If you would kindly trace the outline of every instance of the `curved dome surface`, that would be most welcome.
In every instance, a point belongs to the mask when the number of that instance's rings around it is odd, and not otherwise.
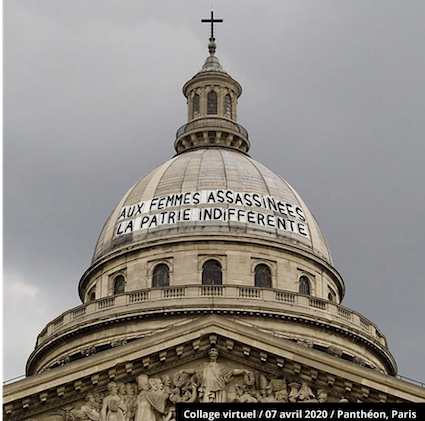
[[[295,190],[278,175],[260,163],[240,152],[222,148],[202,148],[179,154],[150,172],[129,189],[105,223],[97,243],[93,259],[93,263],[117,249],[134,245],[141,241],[149,239],[157,240],[174,236],[199,234],[226,233],[244,234],[256,237],[269,238],[308,250],[331,264],[331,256],[322,232],[315,219]]]

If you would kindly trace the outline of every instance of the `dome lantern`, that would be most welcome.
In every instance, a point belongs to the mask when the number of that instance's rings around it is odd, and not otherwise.
[[[397,369],[384,336],[374,324],[359,314],[341,305],[345,292],[344,280],[332,264],[330,252],[320,226],[299,195],[282,177],[247,155],[249,148],[248,135],[236,121],[236,102],[242,91],[240,85],[224,71],[215,55],[216,47],[212,26],[209,47],[209,56],[201,70],[184,85],[183,92],[188,101],[189,115],[187,124],[178,131],[176,143],[177,155],[146,174],[130,188],[112,212],[101,231],[90,266],[81,278],[78,289],[82,304],[61,314],[48,324],[38,336],[36,346],[27,363],[27,375],[42,374],[43,389],[34,388],[34,401],[39,402],[41,394],[62,398],[49,376],[56,380],[76,376],[62,390],[70,390],[70,402],[74,403],[77,389],[87,392],[92,385],[104,389],[112,377],[123,385],[132,383],[140,375],[175,375],[183,365],[192,371],[196,360],[202,361],[209,349],[219,349],[232,365],[244,363],[256,370],[253,379],[267,379],[277,373],[290,379],[313,385],[332,385],[332,403],[350,388],[356,398],[365,398],[365,386],[378,384],[379,372],[394,375]],[[387,396],[389,384],[387,376],[382,378],[382,392]],[[407,393],[403,388],[402,393],[392,392],[395,400]],[[384,395],[373,392],[373,399],[378,401]],[[26,407],[22,419],[30,416]],[[84,396],[79,394],[82,409]],[[210,24],[217,22],[211,14]],[[142,421],[136,417],[126,421]]]
[[[215,54],[216,50],[216,44],[213,31],[213,24],[224,20],[220,19],[215,19],[211,10],[211,19],[205,19],[201,21],[211,23],[211,35],[209,39],[208,49],[210,54],[199,72],[183,86],[183,93],[187,99],[188,111],[188,122],[179,128],[176,135],[175,148],[178,154],[198,148],[213,147],[222,147],[240,151],[246,154],[251,146],[248,139],[248,133],[244,127],[237,123],[237,101],[242,92],[242,86],[224,70]]]

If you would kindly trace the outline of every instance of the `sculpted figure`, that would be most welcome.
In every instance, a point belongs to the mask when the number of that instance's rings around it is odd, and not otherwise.
[[[161,376],[161,383],[162,381],[164,392],[165,390],[168,394],[171,392],[172,388],[172,384],[171,379],[169,375],[165,375]]]
[[[135,415],[136,407],[136,387],[138,387],[134,384],[128,383],[124,386],[126,386],[126,395],[124,399],[126,410],[125,417],[126,421],[134,420],[133,419]]]
[[[195,402],[195,401],[197,397],[197,386],[195,383],[191,383],[191,386],[186,389],[181,396],[179,402],[186,402],[190,403]]]
[[[322,389],[318,389],[317,394],[317,401],[320,402],[327,402],[328,400],[328,394],[326,390]]]
[[[301,386],[300,384],[296,382],[293,382],[289,384],[290,390],[288,397],[289,402],[296,402],[298,398],[299,392],[299,390]]]
[[[267,378],[264,374],[260,372],[256,372],[255,377],[255,383],[256,389],[254,393],[255,393],[255,397],[258,399],[256,400],[260,402],[267,396],[266,389],[269,384],[269,382]]]
[[[137,378],[137,381],[139,390],[139,394],[137,398],[136,405],[135,421],[156,421],[155,413],[154,413],[150,403],[147,398],[147,394],[149,393],[150,387],[148,380],[148,376],[142,375]]]
[[[288,391],[285,389],[283,389],[275,392],[275,396],[276,402],[287,402],[289,401],[288,396]]]
[[[86,419],[94,421],[99,421],[100,419],[100,415],[98,411],[98,404],[96,401],[95,397],[92,393],[88,393],[86,397],[86,404],[81,407],[81,412],[84,414]]]
[[[184,372],[180,371],[175,374],[174,379],[174,384],[176,387],[170,390],[169,396],[169,400],[174,403],[181,402],[186,402],[193,403],[197,398],[197,391],[198,387],[197,380],[197,375],[190,375]]]
[[[107,389],[110,394],[104,398],[102,408],[100,414],[100,421],[125,421],[122,409],[120,407],[121,399],[118,395],[118,388],[116,382],[111,382],[107,385]]]
[[[168,395],[164,390],[162,382],[160,379],[156,378],[149,379],[147,375],[142,375],[137,378],[140,391],[137,399],[136,408],[135,421],[156,421],[158,417],[165,414],[166,410],[165,406]]]
[[[162,417],[166,414],[166,403],[168,399],[169,394],[164,390],[164,386],[160,378],[154,378],[149,380],[149,382],[151,385],[151,392],[147,394],[147,398],[156,415],[158,420],[158,415]]]
[[[124,416],[120,407],[121,401],[119,397],[115,398],[114,398],[109,401],[109,412],[107,416],[108,421],[124,421]]]
[[[127,416],[126,393],[126,385],[122,382],[118,382],[117,385],[118,391],[118,395],[120,398],[120,405],[119,405],[123,413],[125,420]]]
[[[199,395],[201,396],[202,402],[226,402],[227,398],[225,388],[227,383],[231,381],[234,375],[235,376],[252,373],[250,371],[243,369],[230,369],[217,362],[218,356],[218,350],[212,347],[209,352],[209,357],[210,361],[200,366],[198,370],[188,369],[180,370],[178,374],[184,373],[191,374],[197,374],[200,380]]]
[[[260,399],[260,402],[276,402],[275,394],[274,393],[271,387],[267,387],[265,391],[265,395]]]
[[[312,390],[308,385],[307,383],[303,382],[302,383],[300,390],[299,388],[298,395],[298,400],[306,402],[306,401],[310,401],[315,398],[315,396]]]
[[[66,421],[87,421],[86,415],[80,410],[76,409],[72,409],[71,411],[67,412],[66,413],[65,417]]]
[[[328,393],[323,389],[318,389],[316,398],[310,399],[305,401],[303,401],[308,403],[313,402],[317,402],[321,403],[329,401],[328,400]]]
[[[250,403],[257,402],[257,398],[254,397],[249,391],[247,385],[236,385],[236,400],[237,402],[246,403]]]
[[[289,400],[288,396],[287,383],[285,379],[272,379],[270,382],[270,388],[274,391],[275,401],[280,402],[288,402]]]
[[[190,377],[188,374],[179,372],[181,373],[176,373],[174,376],[174,386],[176,387],[171,388],[171,385],[170,387],[169,400],[173,403],[181,402],[189,386],[190,381]]]
[[[163,421],[176,421],[176,410],[174,405],[173,407],[171,407],[167,414],[163,419]]]
[[[164,375],[160,378],[163,384],[163,389],[168,397],[165,408],[165,414],[163,417],[163,421],[176,421],[176,410],[175,403],[180,402],[187,402],[191,403],[196,401],[197,395],[197,385],[195,379],[196,375],[190,377],[187,373],[183,373],[180,375],[174,375],[174,386],[169,375]]]

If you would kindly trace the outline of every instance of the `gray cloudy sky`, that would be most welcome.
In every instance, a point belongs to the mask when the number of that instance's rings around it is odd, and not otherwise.
[[[278,172],[297,189],[322,226],[333,254],[334,264],[346,282],[347,294],[343,304],[358,311],[378,325],[386,335],[402,375],[425,382],[424,274],[425,270],[425,145],[424,141],[425,87],[425,3],[421,0],[316,0],[234,1],[214,0],[215,15],[226,20],[216,29],[217,54],[224,68],[243,85],[244,92],[239,101],[239,122],[248,129],[252,145],[251,156]],[[148,1],[138,0],[4,0],[5,115],[4,122],[4,379],[24,374],[26,359],[34,347],[36,337],[48,321],[79,303],[77,287],[80,276],[88,268],[97,237],[106,218],[129,187],[144,174],[172,156],[175,130],[186,121],[186,105],[180,87],[199,70],[207,56],[208,28],[199,21],[210,14],[211,1],[189,0]]]

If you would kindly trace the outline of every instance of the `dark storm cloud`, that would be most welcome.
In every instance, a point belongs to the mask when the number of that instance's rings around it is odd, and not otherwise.
[[[297,189],[319,221],[329,242],[335,265],[346,281],[347,295],[344,303],[374,321],[386,334],[401,374],[424,381],[423,283],[425,226],[424,159],[425,62],[424,5],[422,1],[288,1],[258,2],[246,1],[214,2],[215,12],[226,20],[217,29],[217,54],[224,68],[243,85],[244,93],[239,101],[239,121],[249,130],[253,157],[279,173]],[[194,1],[28,1],[5,1],[4,235],[5,305],[5,379],[24,373],[24,364],[43,326],[63,311],[78,304],[77,287],[79,278],[89,265],[96,239],[107,216],[128,188],[144,174],[173,155],[174,132],[186,120],[186,109],[180,86],[198,71],[207,55],[208,28],[198,21],[209,14],[210,2]]]

